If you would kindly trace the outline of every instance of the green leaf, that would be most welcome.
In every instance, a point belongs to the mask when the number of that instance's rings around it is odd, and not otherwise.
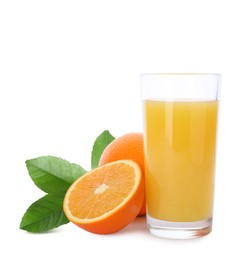
[[[81,166],[74,164],[70,163],[67,161],[57,157],[49,156],[40,157],[26,161],[26,165],[30,176],[35,184],[42,190],[47,193],[58,194],[64,194],[70,186],[75,180],[86,172]]]
[[[39,233],[44,232],[60,226],[69,222],[65,215],[63,211],[63,202],[64,196],[60,195],[55,195],[47,194],[47,195],[38,200],[31,205],[27,210],[24,215],[20,224],[20,228],[29,232]]]
[[[98,167],[99,161],[102,154],[104,150],[115,138],[112,136],[108,130],[106,130],[100,134],[95,141],[93,147],[91,159],[91,168],[93,169],[97,167]]]

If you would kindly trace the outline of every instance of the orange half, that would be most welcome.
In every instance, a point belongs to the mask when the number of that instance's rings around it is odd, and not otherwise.
[[[141,209],[144,197],[144,182],[141,171],[137,163],[130,160],[121,160],[106,164],[91,171],[76,180],[70,187],[65,195],[63,207],[66,215],[69,220],[78,226],[88,231],[99,234],[107,234],[116,232],[123,228],[133,221]]]

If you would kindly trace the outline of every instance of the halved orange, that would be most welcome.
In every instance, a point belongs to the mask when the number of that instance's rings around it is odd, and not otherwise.
[[[144,182],[139,165],[132,160],[121,160],[106,164],[91,171],[76,180],[70,187],[65,195],[63,207],[66,215],[69,220],[78,226],[90,232],[101,234],[109,234],[120,230],[133,221],[141,209],[144,197]]]

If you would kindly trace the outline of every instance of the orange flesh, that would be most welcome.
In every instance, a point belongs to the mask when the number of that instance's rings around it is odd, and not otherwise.
[[[92,219],[100,216],[109,211],[113,209],[121,203],[129,194],[133,188],[135,184],[135,175],[134,170],[131,166],[123,164],[117,164],[112,166],[109,168],[103,168],[95,171],[91,174],[84,176],[83,181],[79,182],[76,186],[71,192],[70,197],[68,204],[69,209],[74,217],[82,219]]]

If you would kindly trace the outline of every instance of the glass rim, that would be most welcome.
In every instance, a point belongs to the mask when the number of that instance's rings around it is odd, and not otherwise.
[[[209,73],[203,72],[205,73],[187,72],[173,72],[167,73],[169,72],[160,73],[162,72],[158,73],[158,72],[156,73],[142,73],[140,74],[141,78],[143,76],[213,76],[220,77],[223,75],[220,73]]]
[[[152,99],[179,100],[219,100],[220,96],[221,74],[215,73],[147,73],[141,74],[140,81],[141,91],[143,100]]]

